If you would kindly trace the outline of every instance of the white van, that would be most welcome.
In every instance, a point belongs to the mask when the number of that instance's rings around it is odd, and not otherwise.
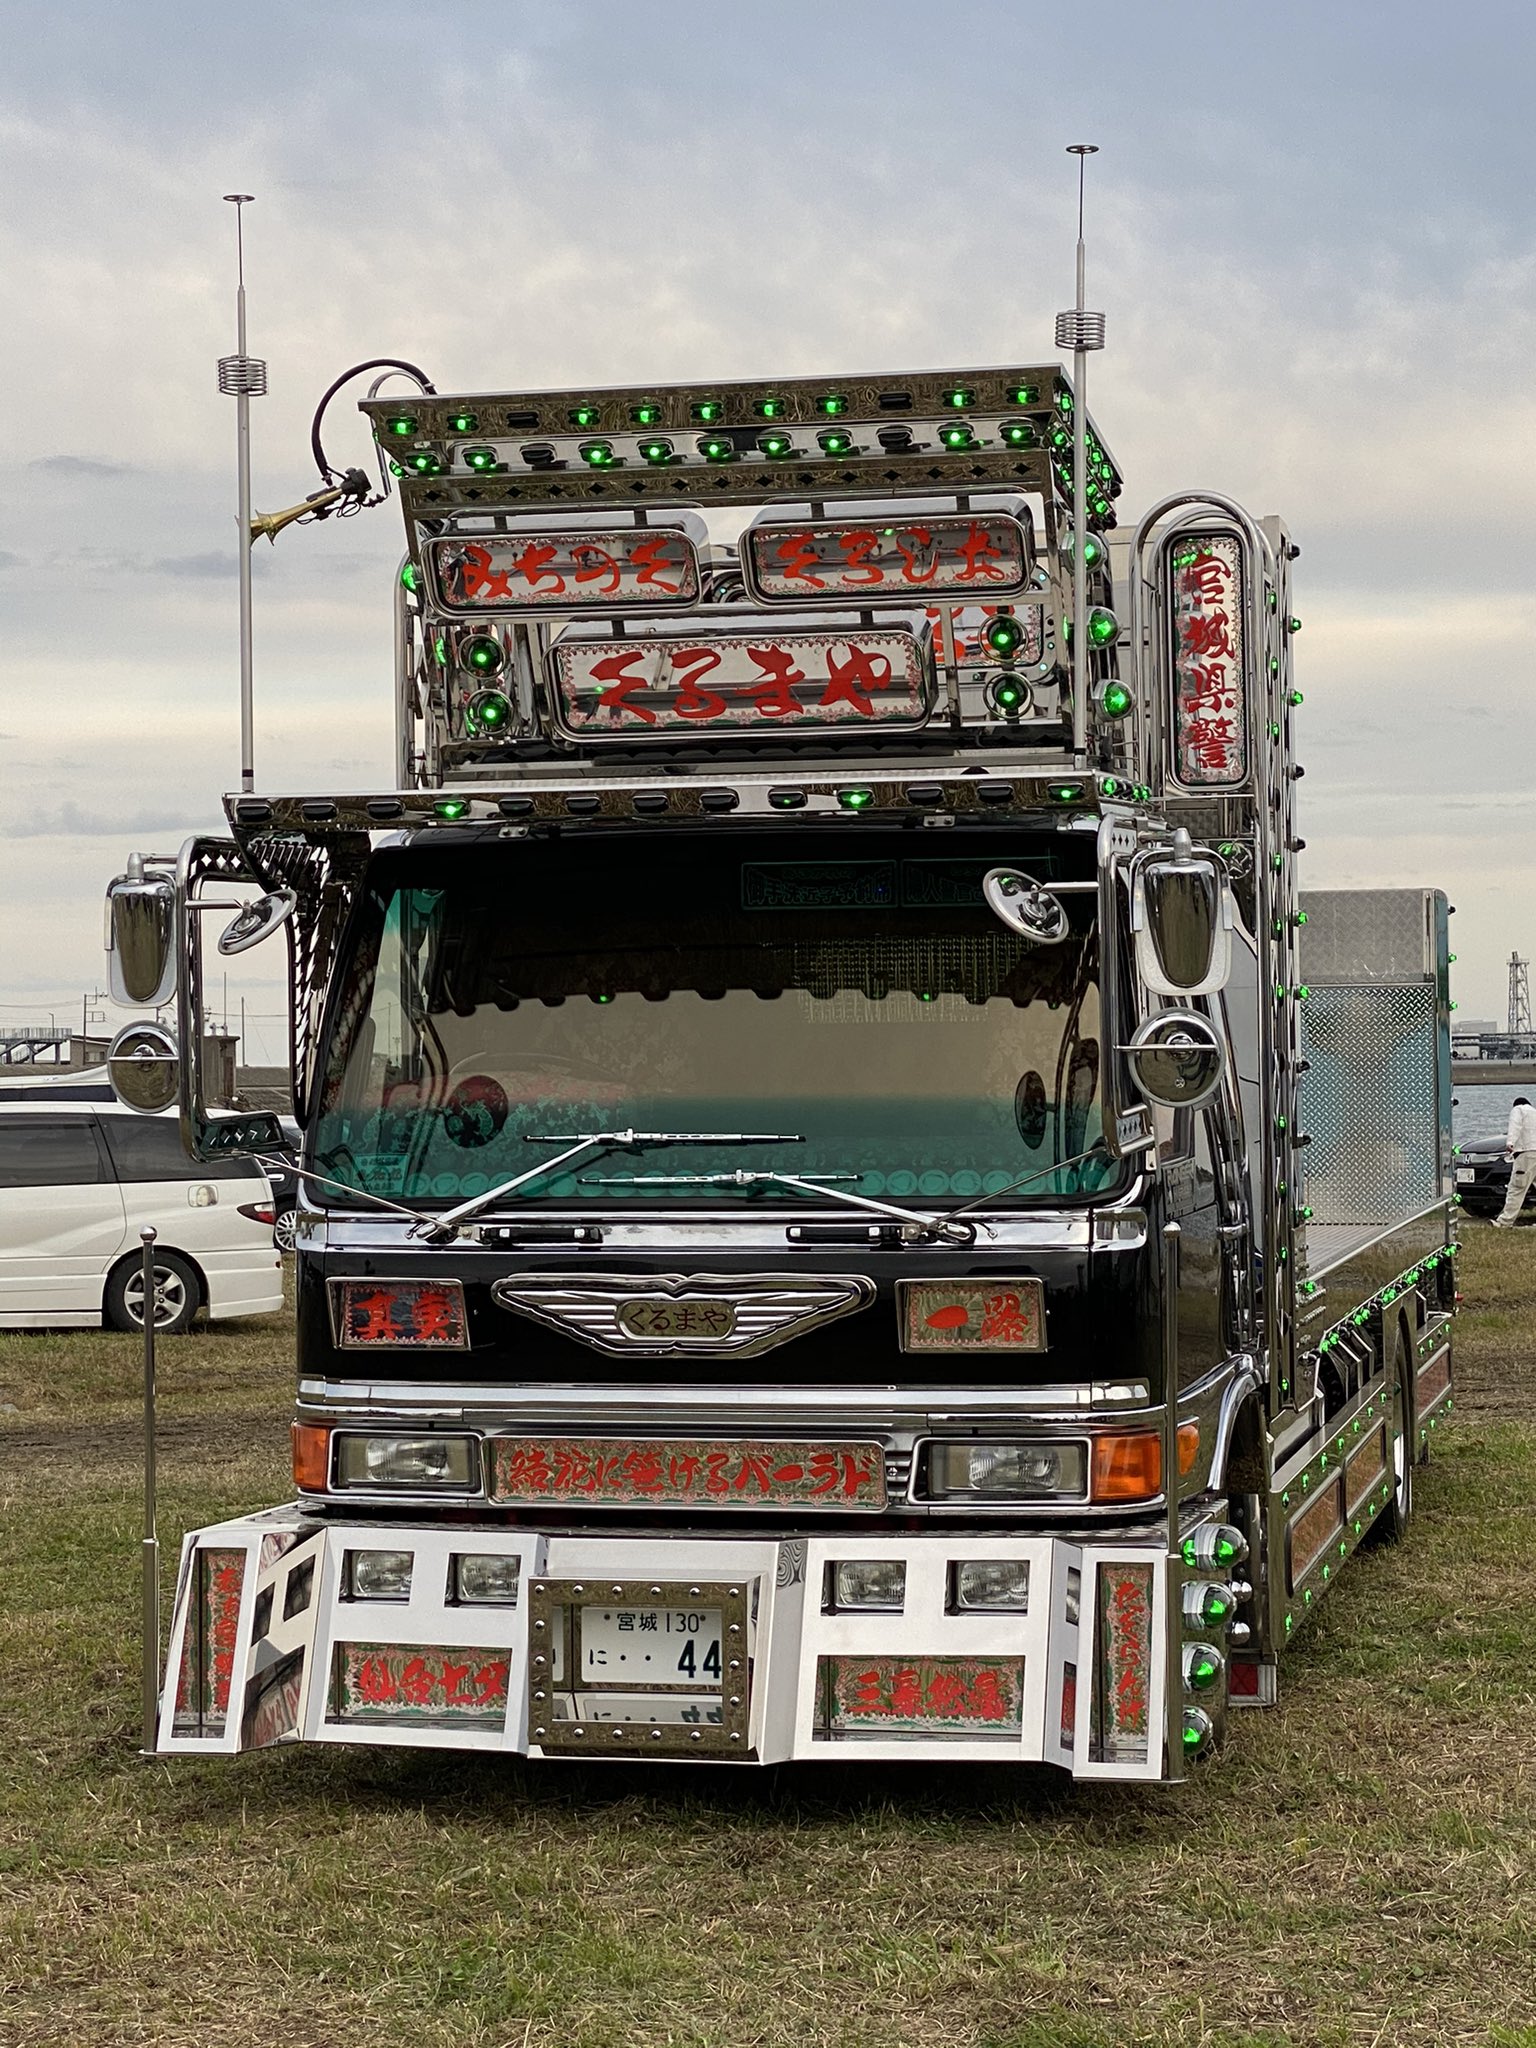
[[[269,1313],[282,1307],[281,1261],[273,1242],[274,1207],[262,1169],[249,1160],[192,1163],[182,1149],[176,1115],[145,1116],[106,1102],[53,1099],[8,1100],[0,1094],[0,1328],[89,1327],[143,1328],[142,1229],[155,1228],[155,1327],[166,1333],[184,1331],[201,1307],[213,1318]]]

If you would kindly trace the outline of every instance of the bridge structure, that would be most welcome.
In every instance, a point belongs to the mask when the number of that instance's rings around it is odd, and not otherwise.
[[[73,1034],[69,1028],[51,1025],[0,1026],[0,1066],[62,1065],[68,1063]]]

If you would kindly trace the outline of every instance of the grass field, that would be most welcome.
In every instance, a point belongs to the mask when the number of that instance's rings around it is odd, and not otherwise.
[[[1115,2048],[1139,2044],[1536,2044],[1536,1235],[1467,1224],[1456,1422],[1439,1433],[1407,1543],[1362,1555],[1287,1659],[1278,1711],[1237,1716],[1226,1753],[1181,1791],[1076,1788],[1056,1774],[849,1765],[767,1773],[544,1765],[316,1747],[214,1764],[138,1760],[138,1342],[102,1333],[0,1338],[0,2043],[335,2048],[356,2042],[431,2048],[801,2048]],[[169,1567],[182,1529],[284,1494],[289,1327],[274,1319],[162,1343],[162,1538]]]

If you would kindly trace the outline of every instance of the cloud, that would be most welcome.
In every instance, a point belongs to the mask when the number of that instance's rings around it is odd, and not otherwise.
[[[0,836],[12,838],[79,837],[101,838],[169,834],[185,836],[190,829],[185,813],[176,816],[169,807],[141,810],[127,816],[111,816],[83,809],[73,801],[65,801],[57,809],[7,817],[0,825]]]
[[[0,550],[0,571],[3,571],[24,566],[24,558],[10,551]]]
[[[126,476],[132,473],[131,464],[107,462],[66,454],[55,454],[34,458],[27,465],[28,469],[63,477],[94,481]]]

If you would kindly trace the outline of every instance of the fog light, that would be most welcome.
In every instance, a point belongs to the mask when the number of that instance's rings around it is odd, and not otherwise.
[[[407,1602],[410,1596],[414,1553],[410,1551],[374,1550],[347,1551],[345,1563],[345,1597],[350,1599]]]
[[[416,1490],[469,1491],[477,1483],[474,1454],[476,1440],[467,1436],[428,1435],[415,1437],[350,1435],[339,1438],[338,1473],[341,1485]]]
[[[992,1611],[1027,1612],[1029,1593],[1029,1563],[1027,1559],[974,1561],[959,1563],[952,1568],[952,1606],[957,1611]]]
[[[1182,1653],[1182,1673],[1185,1690],[1200,1694],[1213,1690],[1222,1678],[1225,1670],[1225,1660],[1220,1650],[1208,1642],[1194,1642],[1184,1646]]]
[[[1185,1565],[1195,1570],[1225,1569],[1241,1565],[1248,1557],[1249,1549],[1247,1541],[1240,1531],[1228,1525],[1205,1524],[1183,1540],[1182,1553]]]
[[[517,1555],[494,1554],[458,1554],[452,1559],[450,1598],[462,1604],[493,1604],[516,1605],[519,1596],[520,1559]]]
[[[831,1606],[834,1611],[901,1611],[904,1605],[906,1564],[901,1560],[838,1561],[832,1568]]]
[[[933,1445],[929,1462],[929,1492],[936,1498],[964,1497],[1008,1499],[1066,1497],[1081,1498],[1086,1490],[1086,1447],[1078,1441],[1051,1442],[1042,1440],[1029,1443],[954,1443]]]
[[[1215,1628],[1227,1626],[1233,1619],[1237,1604],[1232,1586],[1210,1581],[1188,1581],[1182,1588],[1181,1600],[1183,1619],[1191,1626]]]

